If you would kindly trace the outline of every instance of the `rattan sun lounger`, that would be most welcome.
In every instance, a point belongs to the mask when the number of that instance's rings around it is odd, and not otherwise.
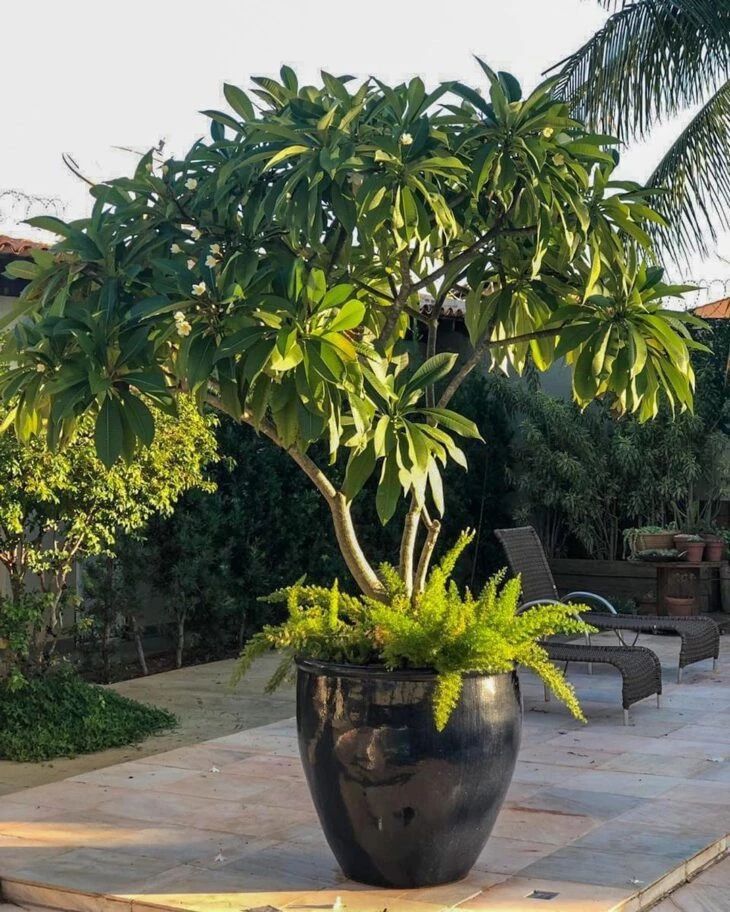
[[[631,646],[603,646],[562,643],[552,641],[543,644],[549,656],[553,661],[566,663],[566,667],[571,662],[580,662],[609,664],[618,669],[622,676],[622,701],[624,716],[624,724],[628,724],[628,712],[631,705],[652,695],[657,696],[657,706],[660,706],[662,689],[661,667],[659,659],[653,651],[645,647]]]
[[[601,630],[614,630],[622,646],[635,645],[641,633],[671,632],[680,635],[681,641],[678,668],[678,681],[681,681],[683,667],[697,662],[713,658],[713,669],[719,656],[720,640],[720,627],[710,618],[670,618],[653,615],[641,616],[618,615],[614,608],[604,597],[594,593],[582,591],[572,592],[560,599],[552,574],[539,538],[532,526],[494,530],[502,544],[512,571],[521,575],[523,598],[530,603],[550,600],[581,601],[599,606],[599,610],[586,615],[584,620]],[[622,633],[630,630],[636,635],[632,644],[627,644]]]

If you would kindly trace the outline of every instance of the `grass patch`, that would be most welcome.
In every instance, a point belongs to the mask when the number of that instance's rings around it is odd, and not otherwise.
[[[136,743],[148,736],[174,728],[178,721],[172,713],[125,698],[111,690],[87,683],[69,671],[60,671],[27,681],[21,688],[12,690],[0,682],[0,759],[19,761],[39,761],[97,751]]]

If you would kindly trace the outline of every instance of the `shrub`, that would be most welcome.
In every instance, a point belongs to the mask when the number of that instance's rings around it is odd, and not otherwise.
[[[12,689],[7,682],[0,682],[0,758],[18,761],[38,761],[93,752],[135,743],[151,735],[174,728],[177,724],[177,717],[165,710],[145,705],[121,696],[113,691],[85,682],[66,669],[59,669],[45,676],[30,678],[19,689]]]

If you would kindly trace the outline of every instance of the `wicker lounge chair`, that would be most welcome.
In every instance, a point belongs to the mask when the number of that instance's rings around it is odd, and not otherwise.
[[[655,616],[635,616],[618,615],[614,608],[604,597],[591,592],[577,591],[565,595],[561,601],[579,600],[600,606],[600,611],[592,611],[584,618],[593,626],[601,630],[613,630],[622,646],[635,646],[640,634],[666,631],[678,634],[681,639],[677,681],[681,681],[683,668],[693,663],[711,658],[715,669],[719,657],[720,627],[709,618],[672,618]],[[531,526],[494,531],[504,548],[511,570],[521,575],[523,595],[526,603],[543,602],[560,598],[539,537]],[[623,635],[628,630],[635,634],[633,642],[627,645]]]
[[[548,641],[543,644],[550,658],[556,662],[564,662],[566,671],[570,662],[586,662],[591,672],[593,663],[611,664],[622,674],[622,698],[624,725],[628,725],[630,705],[656,693],[658,708],[661,704],[662,684],[661,667],[658,657],[648,648],[624,645],[616,646],[595,646],[588,641],[585,645]],[[549,596],[540,596],[541,589],[532,586],[529,575],[526,582],[524,573],[525,551],[535,560],[534,547],[527,536],[514,537],[512,533],[527,530],[495,530],[496,535],[505,548],[512,571],[516,573],[523,573],[523,596],[529,598],[521,605],[521,610],[527,610],[537,604],[558,601],[557,594],[544,553],[535,532],[530,528],[530,532],[538,546],[537,559],[545,566],[539,566],[540,573],[550,578]],[[545,687],[545,699],[549,701],[549,692]]]

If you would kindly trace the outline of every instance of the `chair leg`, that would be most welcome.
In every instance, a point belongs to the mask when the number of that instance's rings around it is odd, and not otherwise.
[[[593,675],[593,663],[588,661],[587,666],[588,675]],[[591,640],[590,633],[585,633],[586,646],[591,646]]]
[[[658,709],[661,708],[661,694],[657,694],[656,697],[657,707]]]
[[[680,665],[678,668],[677,681],[678,685],[682,680],[683,669]]]
[[[549,689],[547,685],[544,685],[544,701],[546,702],[550,702],[550,693]]]
[[[718,660],[717,658],[713,658],[713,671],[716,670],[717,670],[718,664]]]
[[[628,726],[629,724],[629,710],[624,708],[623,712],[624,726]]]

